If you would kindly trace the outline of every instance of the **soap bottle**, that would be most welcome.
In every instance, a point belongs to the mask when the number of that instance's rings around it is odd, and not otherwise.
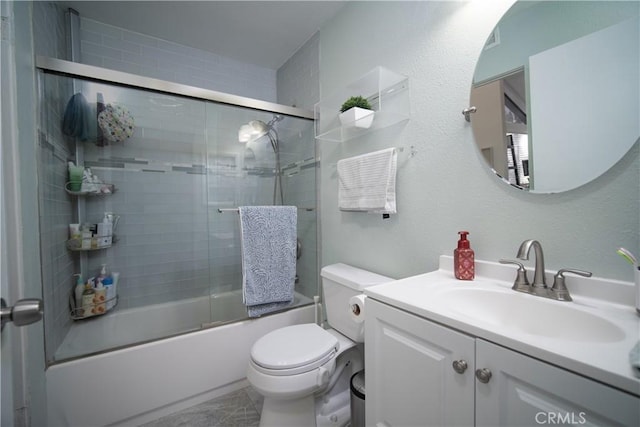
[[[113,277],[109,275],[102,280],[102,284],[104,285],[106,292],[106,311],[108,311],[115,306],[115,289]]]
[[[76,285],[74,289],[75,304],[74,317],[83,317],[83,308],[82,310],[83,302],[83,294],[85,286],[84,285],[81,274],[74,274],[74,276],[77,276],[77,280]]]
[[[475,271],[474,252],[470,247],[470,243],[467,239],[468,231],[461,231],[457,233],[460,235],[457,248],[454,251],[454,273],[456,278],[460,280],[473,280],[475,276]]]
[[[85,290],[83,292],[82,298],[83,316],[86,317],[96,314],[95,307],[95,291],[89,283],[85,286]]]
[[[106,297],[106,289],[104,286],[102,281],[98,281],[94,293],[95,291],[94,301],[95,299],[95,314],[104,314],[106,311],[106,303],[105,305]]]

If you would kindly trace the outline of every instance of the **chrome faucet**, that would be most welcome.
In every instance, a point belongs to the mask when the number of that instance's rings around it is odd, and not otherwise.
[[[530,251],[533,246],[536,258],[533,283],[529,284],[526,270],[523,264],[517,261],[504,259],[500,259],[499,262],[505,264],[514,264],[518,266],[517,276],[512,289],[517,291],[562,301],[573,301],[569,292],[566,286],[564,274],[571,273],[587,277],[591,277],[592,273],[587,271],[572,269],[560,269],[554,277],[554,282],[552,287],[548,288],[546,284],[545,275],[544,257],[541,245],[537,240],[530,239],[524,241],[520,246],[516,257],[522,260],[528,260]]]
[[[545,270],[544,257],[541,245],[537,240],[530,239],[522,242],[517,253],[517,258],[523,260],[528,260],[531,247],[535,248],[534,249],[536,259],[535,262],[535,268],[533,281],[531,285],[534,292],[540,291],[542,289],[546,289]]]

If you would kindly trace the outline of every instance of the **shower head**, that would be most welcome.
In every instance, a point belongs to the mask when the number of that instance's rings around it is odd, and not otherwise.
[[[241,143],[246,143],[257,140],[263,136],[268,134],[270,131],[274,130],[273,126],[278,122],[284,119],[284,117],[280,115],[275,115],[268,123],[266,123],[260,120],[252,120],[247,124],[243,124],[240,128],[238,134],[238,141]]]

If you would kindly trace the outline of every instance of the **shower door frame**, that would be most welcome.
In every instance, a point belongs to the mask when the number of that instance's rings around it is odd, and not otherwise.
[[[294,118],[314,120],[314,112],[309,110],[287,106],[275,103],[177,83],[162,80],[124,72],[53,58],[41,56],[36,56],[35,66],[38,71],[63,75],[72,79],[76,78],[100,83],[113,84],[128,88],[151,91],[163,94],[177,95],[199,101],[207,101],[222,105],[246,108],[261,112],[281,114]],[[316,245],[319,246],[320,231],[320,222],[316,215]],[[320,295],[319,267],[316,273],[316,295]],[[316,266],[320,266],[320,257],[321,251],[317,247]],[[316,176],[315,190],[317,195],[319,191],[319,177]],[[316,198],[315,212],[320,212],[319,197]],[[319,150],[315,143],[314,156],[318,160]]]
[[[169,94],[185,96],[191,98],[253,109],[268,112],[279,113],[294,117],[314,120],[314,115],[313,111],[270,102],[187,85],[162,80],[138,75],[49,57],[36,56],[36,67],[41,70],[66,74],[71,77],[77,77],[107,83],[112,83],[136,88],[156,91]]]

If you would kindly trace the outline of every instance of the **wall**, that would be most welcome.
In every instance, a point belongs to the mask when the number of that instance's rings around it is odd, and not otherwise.
[[[492,2],[350,2],[335,19],[320,30],[320,80],[322,97],[356,79],[378,64],[408,76],[410,80],[412,120],[362,138],[342,143],[319,142],[322,160],[321,179],[322,265],[341,261],[395,277],[403,277],[436,269],[439,254],[450,254],[456,245],[457,231],[467,229],[477,258],[494,261],[500,258],[514,258],[520,243],[527,238],[536,238],[543,244],[547,268],[551,270],[567,267],[591,270],[597,276],[632,281],[632,269],[614,253],[620,245],[636,251],[639,247],[640,171],[638,144],[614,167],[598,179],[575,190],[555,195],[527,194],[503,184],[486,168],[474,144],[470,124],[463,119],[460,111],[469,105],[469,90],[475,65],[487,37],[511,2],[505,0]],[[413,159],[400,155],[397,182],[398,214],[384,221],[377,215],[341,212],[337,208],[337,181],[330,167],[339,159],[390,146],[415,146],[418,153]],[[360,30],[365,23],[369,30],[364,42]]]
[[[276,71],[266,68],[244,63],[212,53],[105,24],[94,20],[81,17],[81,62],[88,64],[184,84],[272,102],[276,102]]]

